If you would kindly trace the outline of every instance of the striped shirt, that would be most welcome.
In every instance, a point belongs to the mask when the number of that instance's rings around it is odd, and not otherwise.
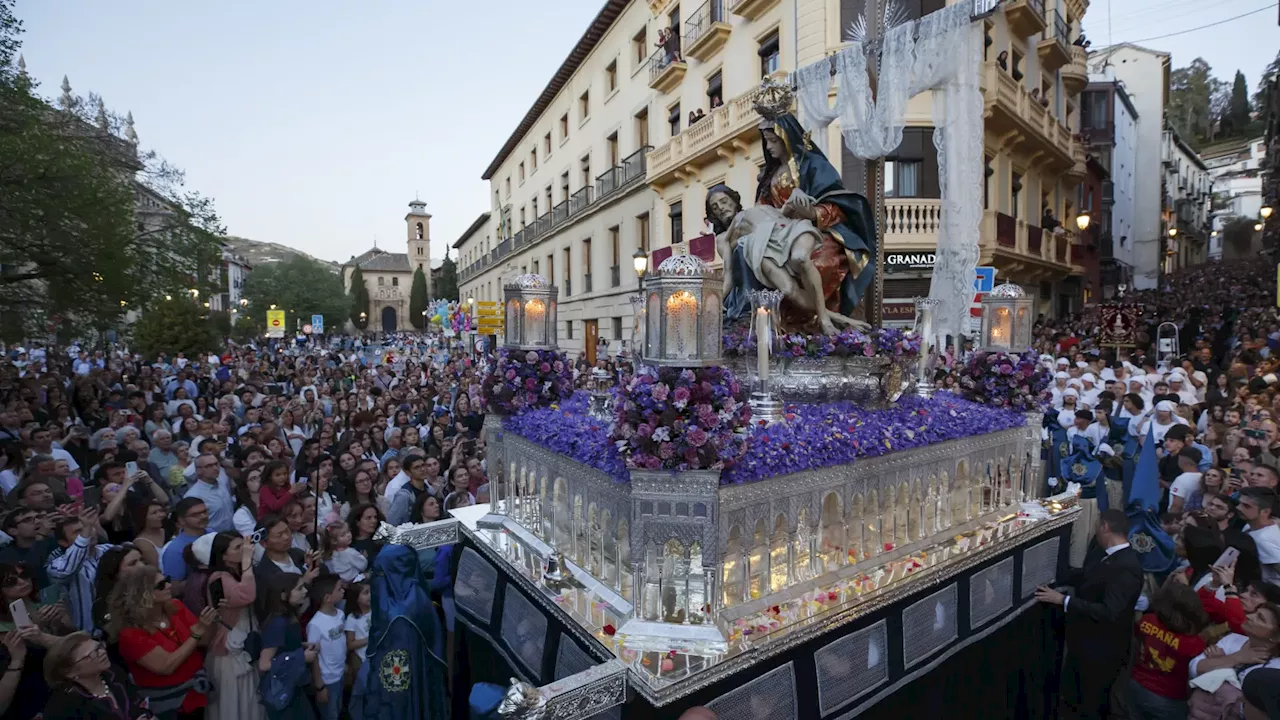
[[[108,544],[97,544],[91,548],[89,539],[78,535],[70,547],[56,547],[46,561],[46,572],[52,583],[66,588],[71,621],[79,631],[93,632],[94,627],[92,612],[95,580],[99,562],[103,554],[115,546]]]

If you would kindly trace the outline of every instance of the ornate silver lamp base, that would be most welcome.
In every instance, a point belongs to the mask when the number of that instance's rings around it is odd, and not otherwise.
[[[768,424],[772,424],[781,421],[784,415],[784,408],[782,403],[771,394],[766,392],[753,392],[749,400],[753,422],[757,422],[762,420]]]
[[[936,388],[934,383],[931,381],[918,380],[916,384],[915,393],[918,397],[928,399],[933,397]]]

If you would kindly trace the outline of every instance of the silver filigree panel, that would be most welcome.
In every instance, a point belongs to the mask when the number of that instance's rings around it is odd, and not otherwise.
[[[945,588],[926,597],[907,607],[902,614],[904,667],[909,669],[943,648],[958,637],[957,622],[957,585],[953,583]]]
[[[1003,613],[1011,609],[1013,604],[1012,587],[1014,564],[1013,558],[1009,557],[992,566],[972,575],[969,582],[969,628],[973,630],[979,628]]]
[[[547,633],[547,618],[536,608],[513,585],[507,584],[505,593],[500,633],[503,640],[513,655],[519,660],[534,682],[541,682],[541,674],[543,651]]]
[[[472,548],[466,547],[459,558],[458,569],[454,589],[454,596],[456,605],[487,625],[491,623],[493,606],[498,577],[498,571]]]
[[[600,665],[569,636],[562,633],[560,639],[557,651],[555,670],[555,680],[559,681]],[[621,716],[621,704],[590,716],[584,720],[615,720]]]
[[[720,696],[706,706],[719,717],[729,720],[798,720],[795,674],[793,664],[789,662]]]
[[[881,620],[874,624],[824,646],[815,653],[819,706],[822,716],[831,713],[867,693],[889,679],[887,621]]]
[[[1033,594],[1038,586],[1050,584],[1056,581],[1058,564],[1060,537],[1055,536],[1030,547],[1023,551],[1022,575],[1021,580],[1020,597],[1025,599]]]

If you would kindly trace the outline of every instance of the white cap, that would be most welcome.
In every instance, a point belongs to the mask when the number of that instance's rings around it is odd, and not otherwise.
[[[1146,381],[1146,375],[1142,373],[1137,373],[1133,375],[1128,379],[1128,383],[1137,383],[1141,385],[1145,385]]]
[[[1101,379],[1104,381],[1113,381],[1117,380],[1115,372],[1113,369],[1108,367],[1103,369],[1100,373]]]
[[[1073,388],[1069,388],[1062,393],[1063,400],[1068,397],[1075,398],[1079,398],[1079,393]]]
[[[1059,358],[1055,361],[1057,365],[1069,365],[1070,361],[1066,358]]]
[[[1082,382],[1086,382],[1096,384],[1097,378],[1091,373],[1085,373],[1080,378]]]
[[[1164,412],[1174,412],[1176,409],[1176,405],[1172,401],[1164,400],[1156,404],[1156,410]]]
[[[1076,363],[1076,367],[1082,369],[1088,367],[1088,363],[1084,361],[1077,361]]]
[[[193,555],[200,564],[206,567],[210,565],[212,546],[217,533],[207,533],[193,542],[191,546]]]
[[[1070,374],[1064,371],[1059,371],[1054,374],[1054,378],[1057,380],[1068,379]]]

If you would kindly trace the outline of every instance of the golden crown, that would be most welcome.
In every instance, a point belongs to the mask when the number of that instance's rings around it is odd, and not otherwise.
[[[772,120],[791,112],[795,94],[786,78],[765,77],[753,99],[753,105],[756,111],[763,117]]]

